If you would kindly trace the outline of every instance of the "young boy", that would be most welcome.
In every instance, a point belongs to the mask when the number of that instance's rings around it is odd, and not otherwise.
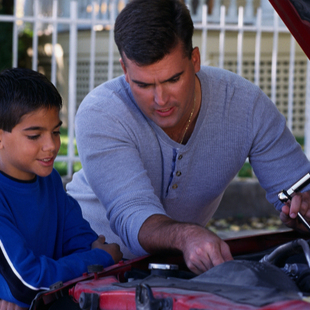
[[[52,167],[60,146],[60,127],[62,123],[59,117],[62,101],[58,92],[51,82],[43,75],[28,69],[13,68],[0,73],[0,298],[3,304],[14,305],[16,310],[20,307],[28,307],[39,290],[48,289],[50,285],[60,281],[64,282],[79,276],[86,272],[89,265],[99,264],[105,267],[114,264],[123,257],[117,244],[104,244],[104,237],[99,238],[83,218],[78,203],[64,191],[60,176]]]

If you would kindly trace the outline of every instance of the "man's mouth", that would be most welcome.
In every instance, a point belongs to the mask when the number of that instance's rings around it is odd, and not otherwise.
[[[172,113],[174,109],[175,108],[171,107],[169,108],[158,110],[157,109],[157,113],[161,116],[166,116],[164,117],[169,116],[172,114]]]

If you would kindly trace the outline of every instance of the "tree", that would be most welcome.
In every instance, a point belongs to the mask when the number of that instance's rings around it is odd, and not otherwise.
[[[12,43],[13,23],[11,22],[1,22],[0,25],[0,34],[1,32],[0,41],[0,70],[7,69],[5,68],[10,68],[12,65]],[[11,0],[0,0],[0,14],[11,15],[13,14],[13,1]]]
[[[0,59],[0,71],[12,67],[13,57],[12,51],[13,41],[13,22],[0,22]],[[32,44],[33,31],[29,27],[25,27],[22,32],[19,33],[18,38],[18,67],[28,67],[31,62],[29,57],[27,54],[27,50]],[[0,14],[7,15],[14,15],[14,1],[10,0],[0,0]]]

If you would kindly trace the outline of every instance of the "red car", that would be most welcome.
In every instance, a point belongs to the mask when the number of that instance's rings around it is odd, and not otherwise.
[[[300,235],[293,231],[287,231],[226,240],[230,247],[235,260],[217,266],[198,276],[188,270],[181,256],[147,256],[125,261],[102,270],[99,266],[90,266],[89,272],[74,280],[64,283],[56,283],[49,291],[38,294],[31,306],[30,310],[55,309],[109,309],[120,310],[124,309],[151,310],[179,310],[202,309],[215,310],[219,309],[262,310],[280,310],[284,309],[293,310],[310,309],[310,277],[310,252],[308,242]]]
[[[310,309],[310,251],[308,241],[305,236],[293,231],[278,233],[273,233],[226,240],[235,259],[217,266],[198,276],[188,270],[181,256],[147,256],[121,262],[103,270],[100,266],[90,266],[89,273],[84,274],[80,277],[66,283],[56,283],[49,291],[38,294],[31,306],[30,310],[59,309],[111,309],[120,310],[124,309],[151,310],[228,309],[252,310],[257,309],[265,310],[288,309],[295,310]],[[277,11],[306,54],[310,59],[310,0],[269,0]]]

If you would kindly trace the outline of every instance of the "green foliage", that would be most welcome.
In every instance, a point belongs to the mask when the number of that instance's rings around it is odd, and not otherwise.
[[[32,47],[33,32],[31,29],[27,28],[26,27],[20,35],[19,33],[18,44],[18,67],[22,67],[25,68],[29,67],[30,59],[27,53],[28,48]]]
[[[61,128],[61,144],[60,149],[58,155],[67,155],[68,141],[69,141],[68,136],[68,132],[66,128]],[[66,162],[55,162],[54,164],[54,168],[58,171],[61,176],[63,176],[67,175],[67,170],[68,166]],[[79,171],[82,167],[80,162],[75,162],[73,165],[73,172]],[[75,148],[75,155],[78,155],[77,146],[76,148],[76,143],[74,140]]]
[[[238,174],[238,177],[252,177],[253,175],[252,168],[250,164],[251,163],[246,162],[241,169]]]
[[[302,146],[303,149],[304,147],[304,137],[295,137],[297,142]]]
[[[58,171],[61,176],[66,176],[68,174],[67,169],[67,163],[63,162],[55,162],[54,164],[54,168]],[[75,162],[73,165],[73,172],[75,172],[79,171],[82,167],[80,162]]]
[[[12,64],[12,39],[13,27],[13,23],[9,22],[1,22],[0,25],[0,71],[1,71],[5,69],[11,68]],[[13,13],[13,1],[4,0],[0,0],[0,14],[7,15],[12,15]]]
[[[13,47],[12,39],[13,35],[13,22],[1,22],[0,25],[0,71],[11,68],[12,67],[13,59],[12,47]],[[18,67],[29,67],[30,59],[27,53],[28,48],[32,46],[33,31],[29,27],[25,26],[24,27],[18,38]],[[0,14],[7,15],[13,15],[14,1],[10,0],[0,0]]]

